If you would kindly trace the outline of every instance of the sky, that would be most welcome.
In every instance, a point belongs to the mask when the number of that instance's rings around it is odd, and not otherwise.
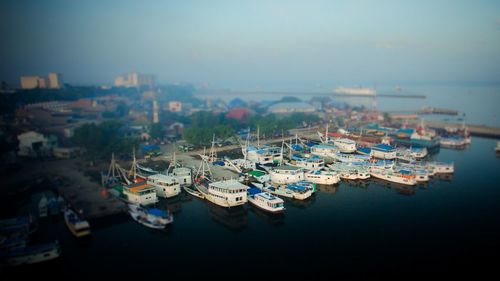
[[[245,1],[152,1],[106,1],[0,0],[0,80],[18,84],[20,75],[45,75],[52,71],[63,73],[65,82],[76,85],[99,84],[112,84],[116,76],[131,71],[154,74],[160,83],[192,83],[209,87],[245,90],[325,90],[337,85],[353,85],[405,81],[500,81],[500,1],[481,0],[361,1],[295,1],[291,0]]]

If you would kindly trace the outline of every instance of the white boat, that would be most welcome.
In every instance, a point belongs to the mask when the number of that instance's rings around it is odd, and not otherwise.
[[[247,190],[248,194],[248,202],[257,207],[265,211],[273,213],[281,213],[285,211],[284,203],[283,199],[280,198],[273,195],[268,192],[263,192],[261,189],[252,187]]]
[[[397,150],[396,159],[397,159],[404,162],[414,162],[417,160],[409,149],[399,149]]]
[[[405,185],[416,185],[417,181],[416,180],[416,176],[414,172],[410,170],[397,169],[381,167],[371,167],[370,172],[371,176],[377,178],[391,182],[397,183]]]
[[[353,163],[334,163],[330,165],[328,165],[328,166],[331,170],[337,173],[341,179],[351,180],[366,179],[370,178],[370,174],[366,167],[361,163],[357,165]]]
[[[161,229],[165,228],[168,224],[173,223],[173,216],[170,212],[162,210],[155,208],[151,208],[147,209],[135,204],[128,204],[129,213],[134,220],[138,222],[147,227],[157,229]]]
[[[449,148],[459,148],[457,149],[464,148],[467,144],[466,139],[462,137],[441,137],[440,140],[440,144],[442,147]]]
[[[40,218],[47,217],[48,215],[48,200],[44,193],[40,200],[38,205],[39,215]]]
[[[223,161],[224,162],[224,166],[223,167],[238,173],[242,173],[243,171],[255,169],[256,167],[255,162],[252,161],[248,159],[230,159],[226,157]]]
[[[271,165],[276,163],[274,162],[279,162],[281,158],[281,148],[275,147],[266,147],[258,148],[251,145],[241,147],[244,158],[249,160],[255,163],[263,165]]]
[[[336,172],[330,171],[321,170],[318,170],[314,171],[305,171],[304,176],[305,180],[316,184],[327,185],[332,185],[336,184],[340,181],[340,177],[339,176]]]
[[[289,165],[310,170],[317,170],[321,169],[325,167],[325,163],[323,159],[315,155],[314,155],[307,157],[302,157],[297,155],[293,155],[288,163],[288,165]]]
[[[414,158],[417,159],[422,159],[424,158],[428,155],[428,151],[426,147],[413,147],[409,148],[409,155]]]
[[[7,266],[16,266],[24,264],[32,264],[46,261],[54,259],[60,256],[61,252],[61,249],[58,241],[50,243],[46,243],[37,245],[14,250],[0,253],[0,260],[3,260]]]
[[[85,220],[81,218],[78,214],[71,209],[70,208],[66,208],[64,212],[64,219],[67,226],[71,232],[71,233],[77,237],[82,237],[87,236],[91,234],[90,228],[90,224]]]
[[[340,152],[345,153],[352,153],[356,151],[356,142],[350,139],[344,138],[334,138],[333,141],[334,145],[338,148]]]
[[[367,96],[375,96],[376,94],[376,90],[372,88],[360,87],[337,87],[334,92],[338,94],[352,95]]]
[[[156,188],[148,184],[148,183],[144,181],[142,182],[134,183],[123,187],[123,193],[129,203],[143,205],[143,206],[156,203],[158,201],[156,193]]]
[[[171,176],[175,177],[182,187],[183,186],[190,186],[193,184],[192,179],[192,170],[188,168],[184,167],[175,167],[170,174]]]
[[[395,148],[389,145],[385,144],[377,144],[371,148],[371,156],[380,159],[384,159],[391,160],[396,158],[397,154],[396,152],[397,152]]]
[[[422,165],[419,163],[399,163],[397,166],[405,169],[409,169],[415,171],[416,181],[419,182],[428,182],[433,174],[425,167],[427,166]]]
[[[286,165],[275,167],[269,171],[270,178],[272,183],[279,184],[285,184],[294,183],[299,181],[304,180],[304,173],[303,169],[298,167]]]
[[[155,188],[157,196],[166,198],[170,198],[178,195],[181,191],[180,185],[176,177],[168,175],[158,174],[147,177],[147,184],[148,184]]]
[[[312,190],[304,187],[298,188],[290,188],[289,186],[285,185],[275,185],[277,186],[269,185],[264,185],[263,188],[266,191],[274,195],[288,198],[300,200],[304,200],[308,198],[313,194]]]
[[[500,141],[498,141],[496,145],[495,151],[497,152],[495,153],[500,153]]]
[[[225,180],[213,182],[208,183],[208,187],[204,184],[199,183],[195,183],[196,189],[203,195],[205,199],[217,205],[224,207],[232,207],[242,205],[247,202],[247,191],[248,187],[233,179]]]
[[[335,154],[339,151],[338,148],[333,145],[327,144],[317,144],[319,145],[315,145],[310,148],[311,151],[309,152],[312,154],[320,157],[324,157],[333,158]]]
[[[365,162],[369,160],[371,156],[355,154],[351,154],[341,153],[339,152],[334,155],[333,159],[340,162],[346,163]]]
[[[426,164],[430,167],[429,168],[433,169],[436,174],[447,174],[454,173],[454,163],[435,162],[429,162]]]

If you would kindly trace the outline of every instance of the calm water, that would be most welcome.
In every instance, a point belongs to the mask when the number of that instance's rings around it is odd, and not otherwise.
[[[493,150],[496,141],[474,137],[471,147],[464,151],[442,150],[434,159],[455,162],[457,172],[451,177],[435,178],[428,185],[415,187],[400,187],[372,181],[367,184],[341,182],[337,187],[321,188],[312,199],[305,202],[286,201],[286,214],[282,217],[273,217],[262,213],[249,206],[243,208],[227,210],[186,195],[175,201],[162,201],[159,206],[175,210],[175,221],[171,228],[163,232],[148,229],[134,222],[126,216],[92,222],[93,234],[89,240],[75,240],[60,219],[43,221],[38,240],[59,239],[62,245],[63,257],[45,264],[29,266],[30,271],[57,277],[87,279],[107,275],[115,277],[152,276],[163,278],[174,275],[186,276],[205,273],[231,278],[238,275],[236,271],[257,275],[256,270],[279,273],[302,273],[312,277],[325,272],[332,277],[371,277],[383,275],[415,277],[415,273],[437,272],[442,274],[481,273],[492,270],[492,262],[499,259],[500,211],[500,180],[498,176],[500,162]],[[22,268],[3,273],[14,279],[23,276],[28,270]]]
[[[426,106],[441,108],[459,110],[459,116],[423,116],[424,119],[438,119],[448,121],[462,122],[457,118],[465,118],[466,123],[475,124],[482,124],[491,126],[500,127],[500,116],[499,112],[500,98],[500,85],[496,84],[467,83],[455,84],[413,84],[400,84],[401,90],[400,92],[395,91],[395,85],[383,84],[377,86],[377,92],[383,94],[422,95],[427,97],[423,99],[391,98],[379,97],[376,102],[377,109],[384,111],[414,111]],[[328,89],[315,90],[310,90],[295,94],[296,90],[285,94],[278,93],[272,94],[255,94],[241,95],[241,98],[248,101],[253,100],[278,100],[285,96],[295,96],[305,101],[309,101],[314,96],[326,96],[326,94],[314,95],[316,94],[303,94],[309,92],[316,92],[323,93],[332,92],[335,87],[331,87]],[[346,102],[352,105],[363,105],[371,109],[372,103],[371,98],[343,98],[335,97],[335,99]],[[230,91],[226,95],[217,93],[217,96],[213,95],[212,98],[221,98],[228,101],[234,98]],[[199,95],[200,99],[211,95]]]

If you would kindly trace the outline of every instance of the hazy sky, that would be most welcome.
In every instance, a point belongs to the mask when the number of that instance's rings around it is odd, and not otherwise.
[[[500,1],[481,0],[379,1],[255,1],[88,1],[32,1],[14,0],[0,2],[0,63],[0,80],[18,83],[19,75],[45,75],[50,71],[62,72],[67,82],[76,84],[111,83],[117,75],[130,71],[155,74],[160,82],[191,82],[236,89],[326,89],[334,85],[344,85],[409,80],[500,81]]]

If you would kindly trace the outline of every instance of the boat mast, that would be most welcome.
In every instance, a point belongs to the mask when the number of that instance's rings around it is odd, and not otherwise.
[[[261,127],[257,126],[257,147],[259,150],[260,146],[260,128]]]

